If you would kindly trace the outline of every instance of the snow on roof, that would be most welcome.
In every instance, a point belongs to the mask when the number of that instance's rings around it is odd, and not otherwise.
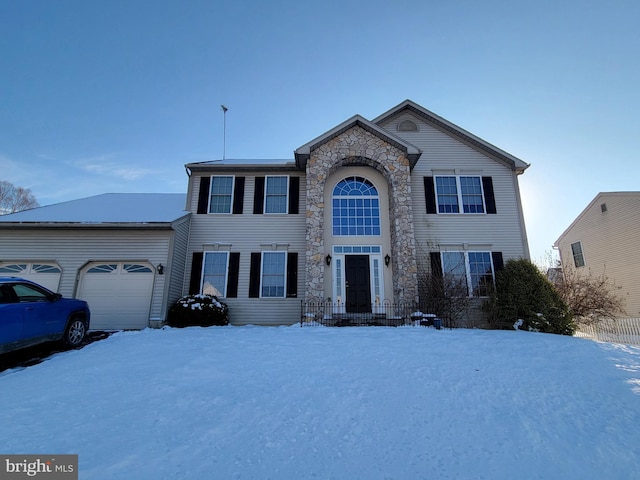
[[[186,201],[186,194],[144,193],[108,193],[36,208],[12,214],[0,216],[0,223],[84,223],[91,224],[114,223],[170,223],[186,215],[185,207]]]

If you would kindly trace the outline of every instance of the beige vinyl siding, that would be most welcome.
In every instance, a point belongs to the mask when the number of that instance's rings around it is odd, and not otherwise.
[[[412,171],[411,183],[414,226],[418,250],[428,251],[439,245],[468,245],[469,251],[481,247],[489,250],[502,252],[505,260],[529,256],[528,248],[522,215],[516,174],[508,166],[470,147],[413,115],[405,113],[396,117],[383,127],[421,149],[423,153]],[[467,175],[488,176],[492,178],[497,210],[497,214],[426,214],[424,178],[442,174],[449,175]],[[407,119],[414,121],[418,127],[418,132],[402,132],[397,130],[397,123]]]
[[[187,218],[174,224],[174,233],[170,250],[170,257],[165,274],[169,279],[167,298],[167,304],[165,307],[169,307],[182,296],[184,283],[189,280],[186,276],[186,264],[189,246],[189,238],[191,218]],[[166,308],[162,313],[162,319],[166,319]]]
[[[564,268],[575,268],[570,244],[580,241],[586,265],[576,271],[598,275],[604,274],[619,287],[617,291],[625,301],[626,317],[640,317],[640,256],[637,248],[640,235],[640,192],[616,192],[599,194],[569,228],[557,242]],[[607,211],[602,213],[601,203],[606,203]]]
[[[49,259],[58,263],[62,269],[59,291],[63,296],[75,297],[77,293],[77,282],[80,269],[90,261],[122,261],[149,262],[154,268],[160,263],[167,265],[167,255],[172,230],[108,229],[27,228],[9,229],[3,228],[0,232],[0,257],[3,261],[12,260]],[[153,289],[150,318],[160,318],[162,298],[166,275],[156,276]]]
[[[300,173],[299,214],[253,214],[253,202],[256,177],[267,175],[263,172],[244,172],[240,175],[245,177],[243,214],[196,214],[200,182],[200,176],[193,175],[191,179],[193,192],[190,205],[193,213],[187,262],[187,274],[183,292],[188,293],[193,252],[210,251],[217,247],[220,251],[240,252],[240,259],[237,298],[226,298],[222,300],[229,306],[231,324],[249,324],[272,325],[298,322],[300,318],[300,302],[304,297],[305,274],[306,224],[306,213],[305,209],[306,191],[305,178]],[[276,250],[298,253],[298,298],[248,298],[251,252],[273,251],[271,244],[275,245]],[[294,175],[290,172],[274,173],[268,175]]]

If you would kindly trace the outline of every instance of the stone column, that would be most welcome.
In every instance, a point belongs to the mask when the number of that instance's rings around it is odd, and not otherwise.
[[[306,167],[307,197],[306,224],[306,256],[307,284],[305,301],[315,302],[324,300],[324,276],[327,268],[324,259],[327,253],[324,243],[324,195],[327,177],[339,167],[350,164],[367,165],[381,172],[389,184],[390,232],[394,294],[393,303],[417,301],[417,265],[411,201],[410,164],[404,152],[375,135],[357,125],[318,146],[312,151]]]

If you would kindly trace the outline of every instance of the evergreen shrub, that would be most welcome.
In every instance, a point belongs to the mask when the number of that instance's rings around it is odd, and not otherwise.
[[[174,327],[203,326],[203,327],[214,326],[221,326],[229,324],[228,308],[226,304],[218,300],[215,296],[203,294],[195,294],[180,298],[170,309],[168,313],[167,322],[169,326]]]
[[[491,321],[494,328],[515,328],[532,331],[569,335],[573,335],[576,327],[569,309],[554,286],[531,261],[524,259],[512,260],[508,261],[503,269],[497,272],[495,287],[486,306],[490,314]]]

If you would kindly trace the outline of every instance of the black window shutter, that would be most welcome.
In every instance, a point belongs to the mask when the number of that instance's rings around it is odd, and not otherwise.
[[[253,212],[255,214],[262,214],[264,209],[263,205],[264,199],[265,177],[256,177],[255,180],[254,201],[254,205]]]
[[[437,213],[436,204],[435,190],[434,185],[434,181],[433,177],[424,177],[425,197],[427,214],[433,214]]]
[[[293,298],[297,297],[298,258],[298,252],[289,252],[287,258],[287,277],[286,284],[287,282],[286,295],[289,298]]]
[[[502,252],[492,252],[492,257],[495,273],[503,269],[504,267],[503,257]]]
[[[249,298],[259,298],[260,282],[261,258],[261,252],[252,252],[251,255],[250,269],[249,290]]]
[[[299,193],[300,177],[293,176],[289,178],[289,203],[288,214],[299,214]]]
[[[200,293],[201,279],[203,259],[203,252],[193,252],[192,261],[190,281],[189,292],[191,295]]]
[[[487,214],[497,214],[494,192],[493,188],[492,177],[482,177],[482,181],[485,199],[486,211]]]
[[[239,252],[231,252],[229,259],[229,265],[226,298],[237,298],[238,290],[239,264],[240,254]]]
[[[243,212],[244,193],[245,177],[235,177],[234,194],[232,214],[242,214]]]
[[[210,187],[211,177],[208,176],[200,178],[200,187],[199,192],[198,203],[197,214],[206,214],[208,207],[210,192]]]
[[[435,277],[442,277],[443,275],[442,264],[440,252],[430,252],[431,273]]]

